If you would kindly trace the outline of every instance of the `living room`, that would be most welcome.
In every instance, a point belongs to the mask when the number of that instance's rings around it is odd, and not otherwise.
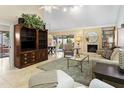
[[[10,45],[10,54],[9,61],[3,59],[0,63],[0,73],[1,71],[0,86],[2,88],[56,88],[54,87],[63,88],[109,88],[117,88],[124,87],[124,76],[123,71],[124,67],[123,58],[124,54],[123,49],[124,44],[123,42],[124,26],[123,19],[124,13],[123,15],[124,6],[120,5],[67,5],[22,5],[14,5],[10,6],[8,5],[0,6],[0,13],[1,11],[0,18],[1,18],[0,29],[2,31],[9,31]],[[28,17],[36,18],[35,23],[37,19],[39,23],[37,25],[33,25],[33,23],[29,26],[30,22],[28,23],[27,19]],[[9,15],[9,10],[11,12]]]

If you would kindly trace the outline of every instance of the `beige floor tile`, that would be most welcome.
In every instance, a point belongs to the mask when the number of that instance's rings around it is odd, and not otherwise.
[[[0,88],[11,88],[12,86],[10,83],[5,80],[1,78],[0,79]]]
[[[15,68],[11,69],[10,70],[9,61],[6,57],[6,59],[1,59],[0,62],[0,73],[1,71],[0,78],[1,76],[0,81],[0,87],[6,88],[6,87],[10,88],[8,87],[15,88],[27,88],[28,86],[28,82],[31,76],[38,73],[39,72],[43,72],[45,71],[35,68],[39,65],[42,65],[52,61],[55,60],[59,59],[59,58],[63,57],[63,53],[59,52],[61,53],[57,53],[56,55],[49,55],[49,59],[46,61],[35,64],[24,68],[20,69]]]

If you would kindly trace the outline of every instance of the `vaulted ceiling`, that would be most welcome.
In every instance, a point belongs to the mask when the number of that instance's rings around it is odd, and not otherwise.
[[[85,5],[81,7],[80,7],[75,11],[70,11],[70,8],[71,6],[61,6],[59,9],[51,11],[52,12],[44,11],[43,19],[46,23],[47,24],[47,28],[51,31],[57,31],[70,29],[75,28],[87,27],[100,26],[105,26],[116,25],[117,21],[118,21],[118,17],[120,8],[120,6],[114,5]],[[68,11],[63,11],[63,8],[66,7],[66,10]]]
[[[49,31],[60,31],[60,30],[64,31],[68,29],[79,28],[86,27],[103,26],[116,25],[118,20],[122,23],[124,22],[124,15],[123,10],[124,12],[124,5],[122,9],[120,9],[120,6],[116,5],[86,5],[82,6],[77,9],[73,11],[70,8],[74,6],[57,6],[60,8],[52,10],[54,11],[50,11],[52,12],[44,11],[43,13],[42,9],[38,9],[42,6],[40,5],[5,5],[0,5],[0,24],[8,23],[10,22],[17,23],[17,20],[19,16],[23,13],[31,13],[36,14],[42,17],[43,17],[44,22],[47,24],[47,29],[48,27]],[[121,15],[119,15],[120,10],[122,11]],[[64,8],[66,8],[66,11],[63,11]],[[119,18],[120,16],[120,20]]]
[[[0,24],[4,24],[4,22],[7,23],[17,23],[18,16],[19,17],[20,17],[22,13],[32,14],[36,14],[42,17],[42,11],[38,8],[41,6],[35,5],[0,5]]]

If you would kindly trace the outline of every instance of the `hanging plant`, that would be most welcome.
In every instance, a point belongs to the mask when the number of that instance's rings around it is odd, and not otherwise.
[[[40,20],[42,19],[38,16],[34,14],[22,14],[22,18],[24,18],[24,22],[23,25],[29,28],[34,28],[38,30],[44,30],[44,25],[43,20]]]

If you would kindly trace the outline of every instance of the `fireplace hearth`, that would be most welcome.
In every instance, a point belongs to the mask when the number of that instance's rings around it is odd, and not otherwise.
[[[96,53],[98,45],[87,45],[87,52],[91,52]]]

